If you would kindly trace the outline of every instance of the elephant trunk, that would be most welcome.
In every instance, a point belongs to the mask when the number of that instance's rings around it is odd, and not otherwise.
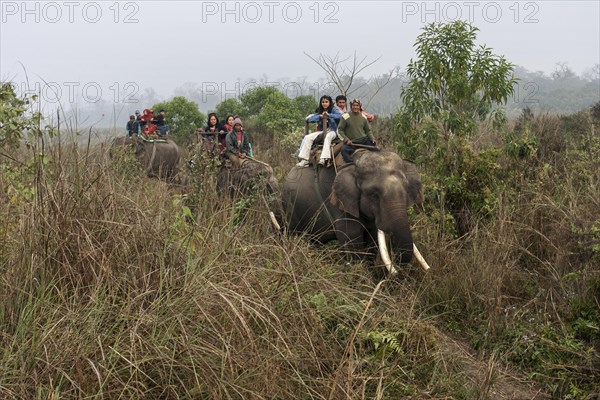
[[[377,222],[377,228],[387,234],[390,235],[391,239],[392,248],[397,255],[397,262],[402,263],[408,263],[412,260],[413,254],[413,241],[408,220],[407,212],[405,207],[392,207],[393,212],[386,212],[381,215]]]

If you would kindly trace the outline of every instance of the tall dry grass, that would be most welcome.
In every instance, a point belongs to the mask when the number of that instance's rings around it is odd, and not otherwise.
[[[135,159],[125,154],[112,161],[106,157],[106,147],[85,148],[64,144],[26,149],[17,161],[4,158],[0,184],[2,196],[0,315],[2,355],[0,359],[0,397],[10,399],[128,398],[147,399],[293,399],[392,398],[398,393],[420,393],[436,386],[435,330],[414,312],[415,297],[401,284],[390,282],[377,286],[359,265],[350,271],[342,268],[344,256],[334,247],[314,249],[301,237],[275,237],[259,198],[243,204],[220,201],[207,181],[191,209],[173,187],[141,176]],[[392,338],[394,346],[379,355],[374,348],[388,348]]]
[[[527,134],[537,142],[537,151],[528,158],[516,159],[504,156],[499,159],[507,176],[494,207],[495,217],[489,221],[478,221],[467,235],[457,238],[445,233],[439,242],[439,229],[427,214],[417,213],[415,221],[416,241],[423,241],[423,246],[438,271],[425,277],[423,284],[430,288],[419,297],[421,306],[430,306],[446,331],[469,342],[482,356],[493,357],[499,365],[508,366],[527,373],[553,398],[586,399],[597,394],[600,383],[600,210],[600,141],[597,122],[593,123],[585,111],[577,115],[563,117],[546,115],[532,116],[527,122]],[[509,129],[517,129],[525,122],[519,121]]]
[[[344,267],[344,254],[333,245],[315,248],[301,236],[275,236],[259,197],[241,202],[220,201],[210,178],[186,200],[172,186],[142,177],[135,159],[124,153],[111,162],[106,156],[107,148],[70,145],[68,139],[59,145],[36,147],[3,160],[0,176],[0,346],[0,398],[15,399],[299,399],[405,399],[586,398],[598,381],[598,349],[594,347],[593,319],[584,320],[578,332],[575,322],[598,296],[599,272],[594,225],[599,219],[598,148],[567,143],[551,144],[561,136],[557,119],[548,118],[532,126],[546,147],[534,158],[512,167],[517,172],[498,198],[493,220],[477,222],[467,236],[455,237],[438,225],[439,220],[416,208],[411,214],[415,241],[433,269],[425,275],[414,265],[404,266],[397,280],[378,281],[366,266]],[[265,152],[280,176],[293,164],[293,146],[270,141]],[[383,143],[393,143],[393,138],[380,131]]]

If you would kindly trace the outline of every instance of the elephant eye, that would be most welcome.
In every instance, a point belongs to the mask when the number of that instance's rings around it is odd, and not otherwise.
[[[379,194],[377,190],[374,189],[369,191],[368,195],[373,198],[378,198]]]

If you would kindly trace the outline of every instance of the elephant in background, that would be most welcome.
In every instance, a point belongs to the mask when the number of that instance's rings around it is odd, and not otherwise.
[[[401,263],[408,263],[412,259],[414,246],[408,219],[407,210],[412,205],[423,201],[423,190],[421,180],[414,164],[389,151],[375,151],[357,150],[354,155],[354,163],[344,165],[336,172],[334,168],[306,168],[294,167],[285,178],[282,195],[283,203],[290,231],[309,233],[314,241],[324,243],[337,239],[339,244],[347,249],[353,255],[374,249],[377,242],[380,251],[385,250],[381,258],[386,261],[388,237]],[[390,273],[395,270],[391,266]]]
[[[250,157],[246,157],[239,168],[231,166],[226,161],[221,167],[217,176],[217,189],[220,195],[235,199],[245,196],[251,195],[259,191],[266,196],[270,219],[277,231],[281,231],[281,225],[283,221],[283,209],[281,203],[280,191],[279,184],[273,173],[272,167],[268,164]]]
[[[163,139],[151,141],[146,141],[140,138],[126,137],[121,137],[114,139],[111,149],[111,158],[113,148],[130,146],[134,148],[136,157],[140,160],[148,177],[155,177],[170,180],[174,178],[178,171],[178,166],[180,158],[180,150],[177,144],[173,141],[169,139]]]

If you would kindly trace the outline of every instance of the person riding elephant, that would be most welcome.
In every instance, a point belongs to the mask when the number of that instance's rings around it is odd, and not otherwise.
[[[140,134],[141,134],[141,128],[139,123],[136,119],[134,115],[131,115],[126,125],[126,133],[128,137],[136,136]]]
[[[243,130],[242,122],[240,118],[235,118],[232,131],[227,134],[226,139],[225,155],[231,162],[235,166],[240,167],[245,158],[250,155],[251,150],[247,134]]]
[[[156,177],[160,179],[170,179],[174,178],[178,171],[178,166],[180,158],[180,150],[177,144],[171,140],[162,140],[146,141],[137,136],[131,137],[123,137],[117,138],[113,141],[110,154],[112,158],[112,150],[116,147],[131,147],[135,149],[135,155],[141,162],[148,177]]]
[[[317,122],[317,131],[309,134],[304,137],[300,147],[298,156],[300,160],[296,165],[299,167],[308,167],[310,152],[314,141],[325,131],[325,136],[323,140],[323,148],[319,162],[320,165],[325,165],[331,161],[331,143],[337,136],[337,126],[342,115],[334,105],[331,97],[327,95],[323,95],[320,99],[319,105],[315,112],[306,117],[306,122]],[[328,127],[323,126],[323,120],[328,120]]]
[[[413,255],[413,241],[408,219],[407,209],[414,204],[422,202],[423,192],[421,180],[414,164],[401,158],[395,153],[387,151],[374,151],[358,150],[353,154],[354,162],[339,169],[337,175],[335,170],[331,168],[308,169],[296,166],[287,174],[283,185],[282,200],[290,230],[294,232],[307,232],[316,242],[325,243],[335,239],[355,257],[374,248],[376,242],[380,250],[386,249],[386,241],[383,236],[391,238],[392,247],[399,256],[399,262],[408,263]],[[386,256],[382,253],[382,260]]]
[[[351,113],[344,113],[337,132],[344,142],[341,152],[343,159],[347,164],[352,162],[351,154],[356,150],[353,144],[375,146],[376,142],[371,131],[367,118],[363,116],[362,104],[357,98],[351,101]]]
[[[169,127],[166,123],[165,118],[165,110],[161,108],[158,115],[154,116],[154,117],[151,122],[152,123],[156,125],[156,128],[158,132],[158,136],[163,137],[168,134],[168,131]]]

